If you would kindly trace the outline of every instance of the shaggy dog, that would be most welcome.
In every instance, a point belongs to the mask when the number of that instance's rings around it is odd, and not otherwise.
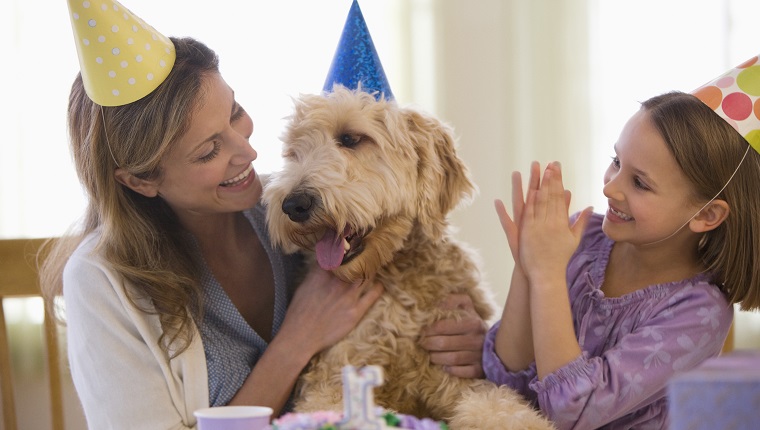
[[[457,155],[451,130],[438,120],[358,90],[353,91],[337,85],[333,92],[322,95],[303,95],[297,101],[284,137],[284,170],[272,174],[264,188],[263,201],[267,204],[267,218],[272,239],[287,252],[313,249],[318,264],[347,282],[374,277],[386,290],[355,329],[345,339],[316,356],[300,379],[296,411],[342,410],[341,368],[346,365],[381,365],[385,383],[374,390],[375,402],[384,407],[402,413],[448,421],[453,429],[546,429],[552,426],[512,391],[484,380],[456,378],[430,362],[428,353],[419,344],[421,330],[435,321],[457,313],[440,309],[438,304],[451,293],[468,293],[478,314],[486,321],[493,313],[490,297],[480,286],[480,278],[474,255],[452,237],[446,215],[461,202],[470,199],[475,191],[466,168]]]

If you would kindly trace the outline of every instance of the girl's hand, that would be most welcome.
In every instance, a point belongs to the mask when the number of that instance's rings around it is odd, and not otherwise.
[[[522,185],[522,180],[520,172],[513,172],[512,177],[512,200],[513,218],[510,217],[503,202],[498,199],[495,202],[495,208],[502,227],[507,237],[508,243],[515,263],[519,265],[519,227],[521,223],[525,202]],[[535,161],[531,163],[529,180],[528,191],[539,189],[539,164]]]
[[[510,218],[502,202],[498,200],[495,203],[497,213],[506,236],[515,263],[506,302],[502,314],[501,325],[497,331],[495,341],[495,351],[507,368],[513,370],[521,370],[527,368],[534,359],[534,348],[532,336],[532,325],[530,312],[529,281],[525,274],[520,259],[520,232],[523,222],[525,206],[525,200],[522,187],[522,179],[519,172],[513,172],[512,177],[512,203],[514,219]],[[531,193],[539,189],[540,166],[536,161],[531,163],[527,192]]]
[[[329,272],[315,266],[310,270],[302,284],[298,287],[288,308],[284,322],[277,336],[291,336],[298,348],[311,356],[343,339],[358,323],[383,292],[383,286],[373,281],[358,282],[351,284],[341,281]]]
[[[555,162],[547,166],[539,187],[535,189],[529,189],[522,216],[522,224],[519,230],[520,247],[519,252],[519,260],[530,280],[559,269],[564,273],[571,256],[575,251],[591,214],[591,207],[583,210],[574,224],[570,224],[568,211],[570,195],[563,187],[560,164]]]
[[[482,366],[482,350],[487,330],[486,324],[475,311],[471,296],[464,294],[451,294],[441,303],[440,308],[447,310],[460,310],[459,317],[439,320],[424,329],[420,342],[421,346],[430,352],[430,359],[433,364],[442,365],[445,371],[454,376],[466,378],[484,378],[484,372]]]

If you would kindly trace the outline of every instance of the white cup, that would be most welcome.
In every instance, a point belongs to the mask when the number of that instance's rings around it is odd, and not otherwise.
[[[194,414],[198,421],[198,430],[264,430],[269,426],[270,420],[273,411],[270,407],[254,406],[221,406],[196,410]]]

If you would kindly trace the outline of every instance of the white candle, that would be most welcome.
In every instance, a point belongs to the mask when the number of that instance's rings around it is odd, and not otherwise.
[[[341,422],[341,428],[369,430],[374,429],[383,429],[385,424],[384,419],[375,415],[375,409],[373,388],[383,383],[382,367],[376,366],[366,366],[358,370],[352,366],[345,366],[342,371],[344,402],[344,418]]]

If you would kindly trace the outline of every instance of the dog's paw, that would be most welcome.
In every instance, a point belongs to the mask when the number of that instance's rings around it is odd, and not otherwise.
[[[554,425],[538,411],[534,409],[514,391],[504,386],[498,387],[494,386],[486,390],[476,390],[463,395],[461,401],[455,406],[453,415],[449,422],[450,430],[480,430],[484,429],[503,430],[555,430]]]

